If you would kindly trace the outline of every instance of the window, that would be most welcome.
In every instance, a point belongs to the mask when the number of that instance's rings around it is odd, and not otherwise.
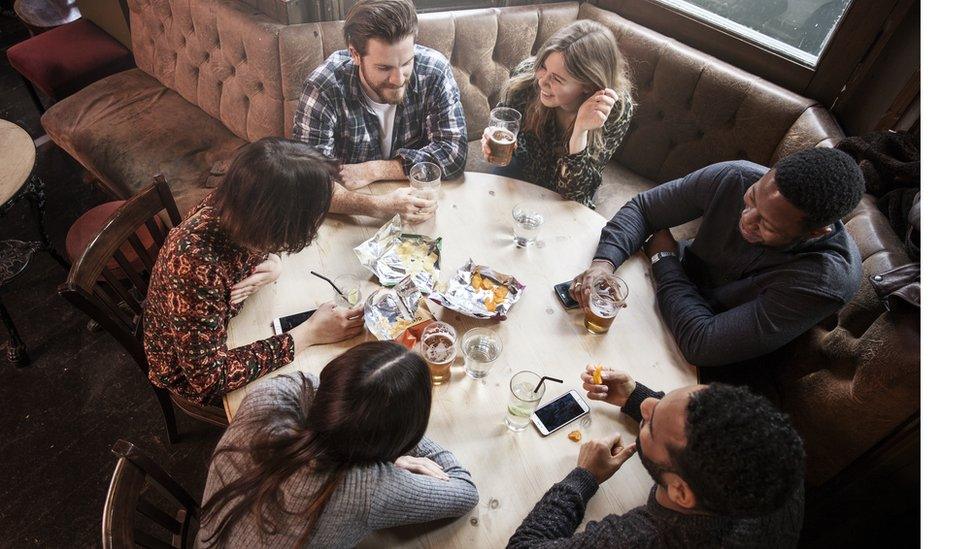
[[[816,66],[819,59],[844,13],[853,0],[656,0],[660,3],[707,23],[721,28],[810,67]]]

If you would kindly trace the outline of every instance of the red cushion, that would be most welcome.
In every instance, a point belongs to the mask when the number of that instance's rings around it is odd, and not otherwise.
[[[130,51],[120,43],[93,23],[85,19],[79,19],[23,41],[9,48],[7,54],[11,66],[45,94],[56,99],[61,99],[106,76],[134,67],[134,62]]]
[[[102,229],[106,223],[125,202],[120,200],[102,204],[87,211],[72,224],[68,231],[65,244],[69,262],[75,263],[93,239]],[[127,261],[138,271],[143,270],[143,265],[134,249],[129,245],[122,245],[122,251]],[[153,239],[147,228],[144,225],[138,229],[137,234],[144,247],[148,250],[154,245]],[[114,260],[110,260],[108,266],[117,276],[121,276],[123,272]]]

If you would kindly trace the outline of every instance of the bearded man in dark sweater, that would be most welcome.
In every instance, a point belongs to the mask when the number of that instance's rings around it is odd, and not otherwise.
[[[857,247],[841,221],[858,204],[866,184],[853,158],[835,149],[821,148],[800,151],[782,159],[770,169],[747,161],[731,161],[712,165],[637,195],[606,224],[590,267],[574,279],[570,291],[586,307],[591,279],[614,271],[643,246],[651,259],[659,309],[686,360],[698,366],[722,366],[751,359],[775,351],[838,310],[853,297],[859,285],[861,260]],[[679,247],[669,229],[700,217],[702,222],[694,240],[679,257]]]
[[[547,492],[510,539],[509,549],[561,547],[597,548],[670,547],[796,547],[802,523],[804,454],[801,439],[784,415],[776,410],[769,401],[740,387],[718,384],[683,387],[665,395],[637,383],[626,373],[603,368],[601,384],[594,384],[592,366],[581,377],[588,397],[622,407],[622,412],[640,423],[637,441],[624,447],[619,436],[589,441],[580,450],[577,468]],[[620,515],[611,515],[588,524],[580,533],[573,534],[582,520],[590,497],[636,452],[654,481],[647,504]]]

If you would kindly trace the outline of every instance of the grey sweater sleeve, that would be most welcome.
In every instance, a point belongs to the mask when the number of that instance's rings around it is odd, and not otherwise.
[[[643,245],[646,240],[657,230],[674,227],[702,216],[724,178],[727,171],[735,168],[730,163],[720,163],[703,168],[680,179],[674,180],[638,194],[619,210],[604,228],[594,258],[608,260],[617,268]]]
[[[713,311],[695,284],[690,280],[676,257],[665,257],[653,265],[653,272],[657,285],[657,299],[664,321],[673,335],[686,360],[697,366],[721,366],[757,357],[776,350],[795,338],[838,309],[844,303],[808,289],[799,281],[791,288],[769,288],[753,300],[719,313]]]
[[[369,529],[381,529],[400,525],[420,523],[443,518],[460,516],[477,506],[479,495],[469,472],[462,467],[454,455],[425,436],[410,455],[429,458],[439,464],[451,479],[446,481],[405,471],[388,462],[377,466],[374,488],[367,516],[367,521]]]

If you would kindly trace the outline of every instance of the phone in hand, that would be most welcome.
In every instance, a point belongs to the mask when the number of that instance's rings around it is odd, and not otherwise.
[[[547,436],[557,430],[589,413],[590,409],[588,405],[576,390],[571,390],[535,411],[531,417],[531,421],[543,436]]]
[[[575,309],[580,307],[579,303],[574,299],[570,293],[570,287],[573,281],[568,281],[553,286],[558,299],[567,310]]]
[[[315,310],[316,309],[311,310],[286,316],[275,319],[272,325],[275,335],[279,335],[287,332],[301,324],[311,317]]]

